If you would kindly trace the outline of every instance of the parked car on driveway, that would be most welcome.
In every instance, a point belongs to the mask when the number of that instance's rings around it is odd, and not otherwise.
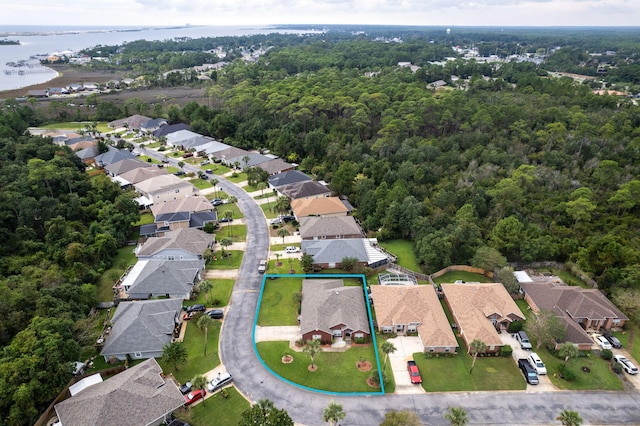
[[[207,385],[207,390],[211,393],[223,387],[232,382],[232,376],[227,372],[219,373],[218,376],[211,380]]]
[[[602,349],[611,350],[612,348],[611,344],[609,342],[604,336],[600,335],[593,335],[593,339],[596,344]]]
[[[411,382],[413,384],[418,384],[422,383],[422,381],[420,373],[415,361],[411,360],[407,361],[407,369],[409,373]]]
[[[522,372],[528,384],[537,385],[539,382],[538,376],[535,370],[531,365],[527,359],[522,358],[518,360],[518,366]]]
[[[532,346],[529,339],[527,334],[523,331],[518,331],[515,336],[516,340],[520,343],[522,349],[532,349]]]
[[[603,332],[603,337],[605,337],[610,343],[614,348],[621,348],[622,346],[622,344],[619,339],[614,336],[609,332],[605,332],[604,334]]]
[[[213,170],[209,169],[206,169],[205,172],[207,174],[213,174]]]
[[[211,200],[211,204],[214,206],[216,206],[224,204],[222,200],[218,198],[216,198]]]
[[[229,217],[223,217],[219,219],[219,223],[226,223],[233,222],[233,218]]]
[[[184,394],[185,400],[185,405],[190,405],[197,401],[201,399],[203,399],[206,394],[206,391],[199,389],[197,389],[192,391],[185,395]]]
[[[181,157],[185,158],[189,158],[194,156],[194,154],[190,152],[186,153]]]
[[[186,307],[186,311],[187,313],[196,312],[204,312],[206,309],[205,305],[201,304],[196,304]]]
[[[260,260],[258,270],[259,273],[265,273],[267,268],[267,260]]]
[[[213,309],[206,312],[204,313],[213,319],[222,319],[224,314],[222,309]]]
[[[184,383],[180,388],[181,393],[184,395],[190,392],[192,388],[192,384],[189,380],[188,382]]]
[[[297,253],[301,251],[300,247],[294,246],[288,246],[285,248],[285,252],[288,253]]]
[[[531,353],[528,358],[528,360],[531,365],[536,371],[537,375],[545,375],[547,374],[547,370],[544,363],[542,361],[540,357],[535,353]]]
[[[632,375],[638,374],[638,368],[628,359],[622,355],[617,354],[613,357],[615,361],[619,363],[621,365],[625,372]]]

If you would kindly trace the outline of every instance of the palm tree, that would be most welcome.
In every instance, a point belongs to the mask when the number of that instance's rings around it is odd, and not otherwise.
[[[280,266],[282,264],[279,261],[279,257],[282,255],[279,253],[275,253],[276,261],[276,266]]]
[[[204,356],[206,356],[207,349],[208,333],[208,329],[213,323],[213,322],[212,318],[205,314],[206,315],[201,315],[197,322],[197,326],[202,330],[204,331],[205,340],[204,341]]]
[[[266,417],[269,412],[269,411],[275,408],[274,404],[271,400],[267,399],[261,399],[257,401],[255,405],[260,409]]]
[[[162,359],[173,367],[177,371],[179,370],[179,366],[187,362],[188,357],[186,349],[178,342],[170,342],[163,347],[163,352]]]
[[[267,184],[264,182],[259,182],[257,185],[257,189],[260,190],[261,190],[261,197],[264,196],[264,189],[268,188],[267,187]]]
[[[445,415],[445,419],[450,422],[451,426],[463,426],[467,425],[469,421],[467,413],[465,409],[461,407],[451,407]]]
[[[329,423],[330,426],[336,425],[339,420],[344,418],[346,415],[341,404],[337,404],[332,400],[329,404],[325,409],[323,415],[324,421]]]
[[[474,339],[469,346],[469,352],[473,351],[474,355],[471,368],[470,373],[471,375],[477,358],[478,353],[480,352],[484,353],[486,351],[487,347],[485,343],[480,339]]]
[[[203,390],[203,392],[206,386],[207,382],[207,378],[203,375],[198,375],[191,379],[192,387],[196,389]],[[201,403],[205,404],[204,399],[203,397],[202,401],[204,401]],[[206,315],[202,317],[207,317]]]
[[[210,281],[206,280],[202,281],[199,286],[200,291],[204,292],[206,295],[207,303],[211,304],[210,303],[210,291],[213,287],[213,285]]]
[[[308,340],[306,343],[305,347],[303,348],[303,352],[308,353],[311,359],[311,368],[314,369],[315,367],[314,360],[315,362],[315,357],[318,353],[322,351],[321,347],[321,343],[320,340],[314,339],[312,340]]]
[[[230,232],[231,220],[233,216],[233,211],[229,210],[228,210],[224,212],[224,216],[227,220],[228,219],[227,223],[228,233],[229,238],[230,236]]]
[[[218,243],[221,245],[222,249],[222,255],[224,258],[225,254],[225,247],[231,246],[232,242],[229,238],[224,238]]]
[[[381,348],[382,351],[385,355],[385,359],[383,365],[383,371],[385,371],[386,367],[387,360],[390,353],[394,353],[397,349],[392,342],[388,341],[386,341],[382,343]]]
[[[244,155],[242,159],[245,165],[245,169],[247,168],[250,160],[250,157],[248,155]]]
[[[563,410],[560,414],[556,419],[560,421],[563,426],[578,426],[582,425],[583,420],[577,411],[569,410]]]
[[[217,188],[216,186],[219,182],[219,180],[214,178],[213,177],[210,181],[212,185],[214,188],[214,195],[216,199],[217,197]]]
[[[285,242],[285,237],[290,235],[290,233],[285,227],[278,229],[277,234],[278,236],[282,237],[283,245]]]

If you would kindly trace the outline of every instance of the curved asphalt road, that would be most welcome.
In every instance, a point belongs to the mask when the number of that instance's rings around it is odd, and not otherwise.
[[[394,409],[407,409],[418,413],[424,424],[435,425],[447,425],[443,415],[452,405],[465,408],[473,425],[540,425],[557,424],[556,418],[563,409],[577,410],[585,420],[585,424],[596,425],[610,425],[617,424],[640,425],[640,392],[628,392],[508,392],[439,393],[431,394],[374,396],[333,396],[304,390],[279,380],[263,367],[255,354],[251,336],[262,277],[257,271],[258,260],[267,259],[269,246],[268,230],[262,210],[247,193],[220,176],[218,186],[238,199],[238,204],[244,215],[247,226],[247,246],[234,288],[228,313],[225,317],[221,333],[221,358],[226,368],[234,377],[235,386],[252,401],[264,398],[270,399],[277,407],[285,409],[296,423],[312,426],[326,425],[322,417],[324,408],[333,400],[342,405],[347,415],[339,424],[370,426],[378,425],[384,419],[384,413]]]

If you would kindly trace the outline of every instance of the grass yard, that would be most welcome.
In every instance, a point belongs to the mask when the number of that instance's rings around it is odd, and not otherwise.
[[[560,378],[558,374],[558,368],[564,361],[555,357],[543,347],[536,349],[536,353],[541,357],[546,367],[552,383],[560,389],[573,390],[623,390],[623,384],[620,378],[610,370],[610,363],[600,358],[599,354],[589,351],[588,356],[569,359],[566,365],[577,375],[576,380],[572,381],[567,381]],[[588,367],[590,371],[589,373],[582,371],[582,367]]]
[[[141,155],[137,158],[141,161],[151,164],[162,164],[162,162],[161,161],[149,156],[143,155]]]
[[[275,280],[268,279],[265,281],[257,324],[261,326],[292,325],[297,325],[298,309],[299,303],[295,297],[297,293],[301,292],[302,280],[300,277],[292,278],[281,277]]]
[[[218,344],[221,325],[221,321],[214,320],[212,325],[208,331],[207,356],[204,355],[205,339],[204,341],[205,332],[199,329],[194,321],[186,321],[186,331],[184,339],[182,343],[186,348],[188,356],[187,362],[177,370],[168,364],[164,362],[161,358],[157,360],[162,369],[165,374],[173,374],[176,379],[181,383],[188,381],[197,375],[202,374],[214,368],[221,363],[218,354]]]
[[[619,331],[611,333],[618,338],[621,342],[624,348],[631,354],[632,358],[636,361],[636,365],[640,364],[640,345],[637,341],[640,337],[640,327],[628,320],[624,331]]]
[[[201,292],[198,296],[196,303],[201,303],[216,307],[228,305],[235,282],[233,279],[206,279],[213,284],[213,287],[209,293],[209,299],[206,294]]]
[[[72,122],[54,123],[39,127],[39,128],[53,130],[79,130],[86,129],[86,125],[90,125],[94,122],[90,121],[85,122]],[[106,122],[97,122],[97,131],[103,133],[107,133],[111,131]]]
[[[391,363],[388,359],[384,372],[385,380],[384,385],[385,389],[385,393],[391,393],[395,392],[395,386],[396,388],[395,380],[391,364]],[[380,359],[381,369],[384,362],[385,353],[380,350],[383,341],[384,343],[387,339],[383,338],[381,334],[376,333],[376,340],[378,347],[378,355]],[[374,366],[375,370],[375,361],[371,361]]]
[[[137,222],[133,223],[133,226],[139,226],[147,224],[151,224],[154,223],[154,217],[152,213],[148,212],[140,215],[140,219]]]
[[[210,164],[200,167],[204,170],[212,170],[213,174],[220,175],[224,174],[229,172],[231,170],[229,168],[220,164],[217,164],[213,163],[215,164]]]
[[[117,254],[113,261],[112,267],[103,272],[98,281],[98,301],[113,301],[113,292],[112,288],[115,283],[129,266],[133,265],[137,262],[137,258],[133,252],[134,248],[133,246],[126,246],[119,249]]]
[[[451,271],[439,277],[434,279],[434,282],[439,284],[448,283],[453,283],[457,280],[461,280],[467,282],[472,282],[489,283],[494,281],[482,274],[478,274],[462,271]]]
[[[242,413],[251,407],[249,403],[233,386],[227,388],[228,398],[223,398],[219,392],[208,398],[203,403],[199,403],[192,407],[185,407],[180,409],[174,413],[178,419],[187,422],[193,426],[208,426],[212,424],[212,419],[215,419],[215,424],[221,426],[236,425],[240,422]]]
[[[258,353],[263,360],[273,371],[289,381],[303,385],[310,388],[334,392],[379,392],[379,389],[368,386],[366,380],[375,368],[368,372],[362,372],[358,370],[357,363],[361,357],[375,365],[375,355],[372,345],[350,347],[346,352],[322,352],[316,355],[315,362],[318,368],[316,372],[310,372],[307,367],[312,363],[308,354],[291,350],[287,341],[278,341],[274,342],[257,342]],[[282,363],[281,359],[284,354],[293,355],[293,362],[286,364]]]
[[[243,172],[239,173],[236,172],[235,175],[230,175],[232,176],[227,177],[228,180],[236,184],[247,180],[247,174]]]
[[[472,374],[469,374],[473,358],[465,352],[463,343],[458,339],[461,350],[457,355],[436,357],[432,355],[426,355],[420,352],[413,354],[414,359],[419,367],[423,380],[422,387],[429,392],[466,391],[526,390],[526,384],[517,366],[511,357],[478,357]]]
[[[212,270],[229,270],[238,269],[242,261],[243,256],[244,252],[239,250],[227,250],[226,248],[225,253],[226,257],[222,257],[222,251],[215,251],[214,256],[218,259],[207,262],[206,268]]]
[[[239,219],[244,217],[241,211],[237,205],[235,204],[229,203],[231,204],[223,204],[216,207],[217,215],[218,213],[218,218],[222,218],[225,217],[225,212],[229,210],[232,214],[232,218],[235,219]],[[222,197],[217,197],[220,198]]]
[[[241,224],[235,225],[230,225],[230,222],[225,224],[219,224],[218,229],[215,230],[216,236],[216,240],[219,241],[225,238],[228,238],[232,240],[232,242],[242,242],[246,241],[247,233],[247,229],[246,225]]]
[[[535,271],[542,273],[546,273],[550,272],[554,275],[558,276],[566,284],[572,286],[578,286],[587,289],[592,289],[589,285],[569,271],[564,270],[555,268],[545,268],[543,269],[538,269]]]
[[[260,203],[260,207],[263,211],[267,219],[272,219],[277,217],[278,216],[278,212],[274,210],[274,208],[276,204],[276,200],[274,198],[274,201],[271,201],[267,203],[261,204]]]
[[[410,241],[398,239],[397,240],[381,241],[378,243],[385,249],[397,257],[397,264],[416,272],[421,272],[421,269],[417,261],[414,251],[413,243]]]
[[[211,183],[209,180],[197,178],[193,178],[195,179],[190,179],[189,182],[199,189],[203,190],[204,189],[212,187]]]
[[[299,258],[280,258],[281,266],[276,266],[276,261],[270,261],[268,265],[267,272],[269,274],[288,274],[291,268],[295,273],[299,274],[303,273],[302,267]]]

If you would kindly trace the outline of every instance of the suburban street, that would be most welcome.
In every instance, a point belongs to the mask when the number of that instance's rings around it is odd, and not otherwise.
[[[253,402],[265,398],[287,411],[297,424],[311,426],[327,425],[322,416],[324,409],[332,400],[343,405],[346,416],[339,424],[370,426],[379,424],[387,411],[407,409],[418,413],[423,423],[430,425],[449,425],[443,416],[451,406],[460,406],[467,411],[471,425],[540,425],[559,424],[556,418],[563,409],[575,410],[583,417],[585,425],[640,425],[640,392],[585,391],[543,391],[546,386],[534,387],[529,385],[527,391],[423,393],[397,394],[381,396],[340,396],[308,391],[282,381],[271,374],[260,362],[254,350],[252,332],[263,275],[258,273],[257,268],[259,259],[269,259],[269,236],[267,223],[260,207],[244,190],[220,176],[216,176],[219,188],[237,199],[247,227],[246,249],[221,332],[220,343],[220,354],[224,367],[234,378],[234,386]],[[148,149],[148,155],[161,160],[163,155]],[[184,165],[184,171],[197,172],[198,166]],[[169,157],[174,165],[180,160]]]

